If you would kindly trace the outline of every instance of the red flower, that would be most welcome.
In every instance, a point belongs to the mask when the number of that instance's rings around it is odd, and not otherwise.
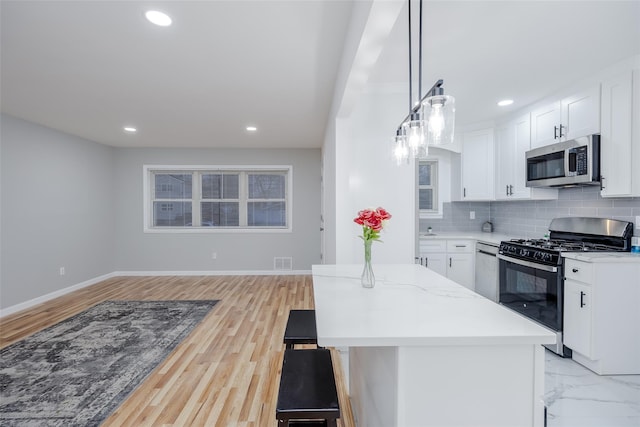
[[[384,208],[380,207],[378,207],[376,211],[381,220],[387,220],[391,218],[392,217],[390,213],[385,210]]]
[[[365,240],[378,240],[379,233],[383,228],[387,220],[391,219],[391,214],[381,207],[376,208],[378,209],[365,209],[358,212],[358,216],[353,221],[363,227],[363,234],[362,238]]]

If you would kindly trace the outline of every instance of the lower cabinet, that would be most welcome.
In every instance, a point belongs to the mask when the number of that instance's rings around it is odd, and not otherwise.
[[[423,239],[420,243],[420,255],[419,260],[422,265],[474,291],[475,271],[475,255],[474,250],[476,241],[455,239],[447,240]]]
[[[571,280],[565,280],[564,323],[564,344],[573,350],[585,356],[592,358],[594,355],[592,347],[592,337],[593,333],[592,326],[591,291],[590,285]]]
[[[635,259],[629,254],[626,259],[601,260],[592,262],[573,259],[567,259],[565,263],[563,337],[564,344],[573,350],[572,359],[601,375],[609,375],[640,374],[640,296],[640,259]]]

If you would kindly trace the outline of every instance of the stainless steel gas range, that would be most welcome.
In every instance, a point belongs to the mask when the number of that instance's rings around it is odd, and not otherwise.
[[[554,352],[563,356],[570,356],[572,351],[563,345],[562,331],[563,327],[564,263],[563,252],[579,252],[607,251],[611,252],[630,251],[633,223],[603,218],[570,217],[553,219],[549,227],[549,239],[520,239],[501,242],[498,255],[499,263],[499,302],[508,307],[555,331],[558,338],[555,346],[547,346]]]

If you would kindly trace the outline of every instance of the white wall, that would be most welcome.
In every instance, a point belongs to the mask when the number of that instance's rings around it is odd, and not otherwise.
[[[113,183],[113,149],[109,147],[2,114],[1,117],[1,197],[2,212],[0,308],[4,308],[46,295],[114,271],[114,226],[113,207],[115,203]],[[65,276],[60,275],[60,267],[65,267]]]
[[[373,263],[413,262],[415,233],[415,174],[413,165],[398,168],[392,158],[390,141],[400,121],[406,114],[406,100],[409,93],[386,93],[367,86],[367,77],[375,68],[386,39],[398,18],[404,3],[374,0],[355,4],[336,88],[333,108],[323,150],[324,167],[327,175],[332,171],[336,181],[325,186],[326,230],[326,262],[347,263],[362,262],[363,252],[362,241],[357,237],[362,231],[352,220],[362,208],[382,206],[390,211],[393,217],[382,237],[384,244],[376,243],[373,250]],[[328,208],[335,200],[335,209],[332,213]]]
[[[349,120],[345,120],[345,131],[338,135],[336,163],[339,199],[336,209],[338,221],[338,240],[337,263],[361,262],[363,258],[363,241],[357,237],[361,232],[361,228],[352,221],[362,208],[382,206],[394,215],[380,237],[385,243],[374,243],[373,254],[373,263],[412,263],[414,257],[415,225],[416,221],[415,198],[415,164],[397,166],[392,154],[392,140],[396,128],[404,117],[407,96],[382,92],[368,92],[363,94]]]

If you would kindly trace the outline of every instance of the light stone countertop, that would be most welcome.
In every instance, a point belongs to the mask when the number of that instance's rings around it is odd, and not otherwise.
[[[374,289],[364,289],[359,281],[363,266],[359,264],[344,265],[312,265],[314,295],[319,346],[371,347],[376,346],[504,345],[517,344],[553,344],[556,339],[555,333],[496,303],[422,266],[410,264],[405,265],[373,264],[376,281]]]
[[[498,233],[490,232],[433,232],[435,234],[419,233],[419,239],[426,239],[444,240],[455,239],[469,239],[492,244],[499,245],[501,241],[510,240],[518,237],[516,237]]]
[[[595,263],[635,263],[640,264],[640,254],[636,254],[628,252],[609,252],[605,253],[589,252],[567,252],[562,254],[563,258]]]

